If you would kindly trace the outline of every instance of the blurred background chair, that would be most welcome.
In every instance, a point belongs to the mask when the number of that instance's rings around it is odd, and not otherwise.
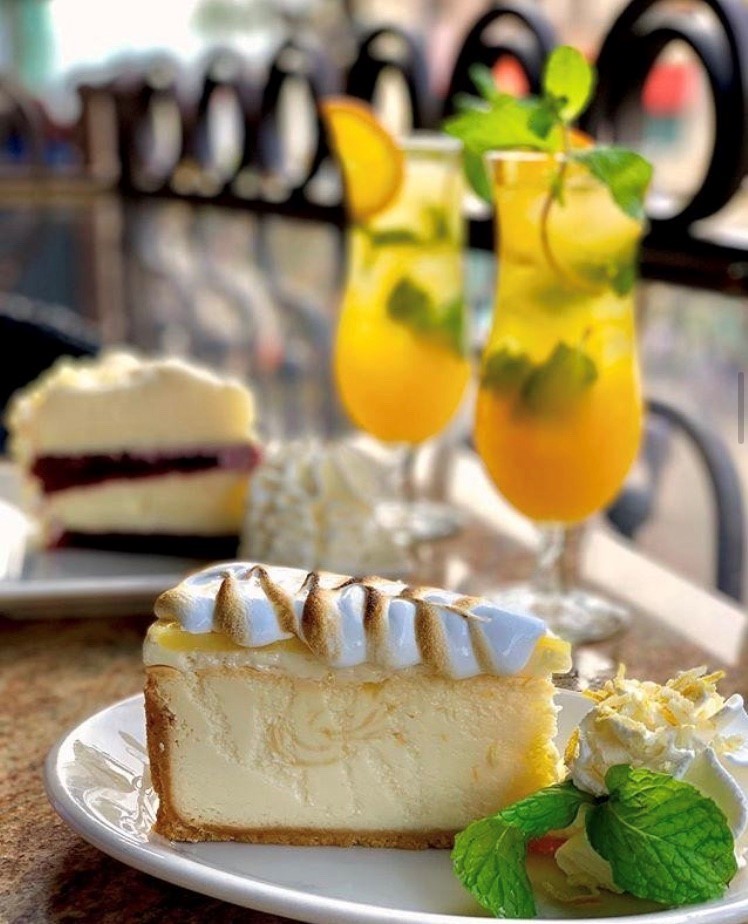
[[[653,400],[648,403],[649,415],[639,465],[642,471],[637,483],[626,486],[616,500],[606,511],[606,517],[619,533],[633,540],[657,512],[659,491],[666,476],[673,431],[686,436],[691,449],[698,455],[709,485],[713,512],[714,555],[713,584],[721,592],[739,601],[744,600],[744,573],[746,512],[739,475],[724,442],[707,426],[665,402]],[[693,536],[695,543],[704,537]]]

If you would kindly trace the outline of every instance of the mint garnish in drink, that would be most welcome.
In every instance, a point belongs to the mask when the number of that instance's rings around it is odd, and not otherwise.
[[[489,69],[482,65],[474,65],[470,72],[480,96],[460,95],[456,100],[459,113],[445,121],[444,131],[461,139],[465,149],[465,173],[474,191],[482,198],[490,202],[491,187],[482,162],[483,155],[491,151],[519,149],[559,155],[542,208],[540,220],[540,240],[547,262],[566,284],[577,289],[597,291],[594,282],[560,265],[551,246],[549,231],[550,214],[555,204],[563,205],[569,164],[579,164],[608,190],[613,200],[626,215],[637,220],[644,217],[644,199],[652,174],[652,165],[638,153],[619,147],[600,146],[580,148],[573,146],[572,124],[587,108],[596,85],[596,72],[580,52],[569,46],[560,46],[551,53],[545,66],[541,96],[520,99],[498,90]],[[608,284],[619,294],[627,294],[633,283],[633,270],[625,273],[617,272],[603,282]]]
[[[625,213],[635,218],[642,217],[644,199],[652,173],[652,165],[638,153],[619,147],[600,146],[578,149],[572,147],[570,132],[573,123],[588,107],[596,82],[595,70],[578,50],[568,46],[560,46],[550,54],[544,71],[541,96],[521,99],[497,90],[491,71],[483,65],[474,65],[469,72],[481,97],[461,96],[455,101],[461,112],[445,121],[444,128],[446,132],[461,139],[472,158],[472,167],[466,171],[475,191],[484,198],[490,187],[485,178],[474,183],[475,165],[485,153],[496,150],[526,149],[553,154],[564,153],[550,192],[554,200],[562,201],[566,166],[570,161],[582,164],[609,190],[613,199]]]
[[[504,347],[488,355],[484,362],[481,374],[481,386],[508,396],[514,396],[517,412],[523,411],[538,416],[559,416],[570,411],[590,386],[596,381],[598,374],[595,363],[581,346],[570,346],[563,341],[558,343],[542,363],[534,363],[526,352],[514,352]]]
[[[387,300],[386,306],[387,314],[392,320],[406,325],[416,334],[430,339],[462,356],[466,353],[465,311],[462,298],[458,297],[438,304],[424,287],[419,285],[408,276],[404,276],[394,285]]]
[[[587,804],[586,829],[592,847],[610,864],[615,884],[637,897],[671,905],[683,905],[719,897],[737,871],[733,840],[726,818],[715,803],[690,784],[668,775],[626,765],[611,766],[606,775],[607,795],[596,797],[578,789],[571,781],[546,788],[504,809],[499,813],[471,824],[456,838],[451,860],[457,877],[483,907],[502,918],[535,917],[536,908],[525,865],[528,840],[573,824],[581,807]]]
[[[423,223],[428,229],[427,234],[420,233],[412,227],[398,226],[386,227],[378,227],[367,224],[361,224],[357,226],[358,230],[367,237],[371,246],[375,248],[385,248],[399,246],[418,246],[425,247],[447,243],[459,244],[454,230],[450,223],[450,218],[445,209],[439,206],[428,206],[422,212]]]

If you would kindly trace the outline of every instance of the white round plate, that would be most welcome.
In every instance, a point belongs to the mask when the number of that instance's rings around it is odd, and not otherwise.
[[[48,755],[45,768],[46,791],[54,808],[77,833],[106,853],[142,871],[184,887],[249,908],[319,924],[485,924],[485,915],[452,875],[448,851],[405,851],[356,848],[289,847],[223,843],[195,844],[172,843],[150,832],[157,800],[150,786],[145,741],[143,697],[139,694],[95,714],[63,738]],[[723,900],[677,910],[649,912],[634,900],[608,896],[599,903],[572,908],[538,900],[539,924],[552,919],[579,919],[606,924],[614,917],[619,924],[743,924],[748,920],[748,873],[738,875]],[[563,743],[590,705],[580,694],[560,690],[557,699],[561,706],[559,740]]]

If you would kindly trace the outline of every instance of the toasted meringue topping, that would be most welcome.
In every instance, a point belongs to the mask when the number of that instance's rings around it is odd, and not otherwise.
[[[334,668],[349,668],[366,663],[387,669],[403,669],[423,663],[438,672],[460,679],[481,674],[513,675],[525,668],[539,640],[549,634],[544,622],[528,614],[508,611],[486,600],[431,588],[417,588],[375,577],[353,578],[328,573],[242,562],[219,564],[194,574],[157,599],[155,610],[158,619],[178,621],[184,631],[197,634],[219,631],[241,647],[258,648],[297,636],[317,659]],[[558,640],[558,653],[548,664],[548,672],[568,670],[570,662],[568,645]]]

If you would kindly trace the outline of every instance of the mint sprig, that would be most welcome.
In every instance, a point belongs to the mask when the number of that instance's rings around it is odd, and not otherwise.
[[[522,399],[528,410],[537,415],[547,415],[558,416],[568,411],[598,378],[597,368],[591,357],[581,348],[560,342],[543,363],[535,368],[526,381],[522,390]]]
[[[577,789],[571,781],[551,786],[467,827],[456,839],[452,857],[456,876],[483,907],[502,918],[535,917],[536,909],[525,865],[527,842],[532,838],[573,824],[582,805],[589,805],[585,822],[589,843],[610,864],[615,884],[638,897],[671,905],[683,905],[719,897],[737,871],[733,840],[727,821],[719,807],[693,786],[668,775],[626,765],[611,767],[606,776],[608,795],[597,798]]]
[[[712,800],[704,796],[692,785],[646,769],[621,765],[610,768],[606,775],[606,786],[611,794],[609,800],[591,810],[586,819],[587,836],[592,847],[610,863],[616,885],[636,896],[667,904],[689,904],[719,897],[737,870],[732,836],[724,815]]]
[[[482,65],[471,68],[470,75],[479,93],[479,98],[462,95],[457,102],[460,112],[444,122],[444,131],[462,140],[465,150],[466,177],[476,194],[486,201],[491,202],[491,186],[481,159],[488,151],[512,149],[526,149],[562,155],[549,184],[549,190],[541,215],[541,243],[548,263],[565,282],[575,288],[589,288],[588,283],[560,266],[551,249],[548,228],[553,203],[563,203],[569,163],[576,163],[588,170],[609,192],[614,202],[629,216],[640,220],[644,213],[644,200],[652,175],[652,165],[636,152],[617,147],[573,148],[569,129],[588,106],[596,84],[596,72],[579,51],[570,46],[558,46],[549,56],[544,70],[541,96],[519,99],[498,90],[490,70]]]
[[[427,290],[409,277],[405,276],[398,280],[391,290],[386,303],[386,312],[391,319],[408,327],[416,334],[427,338],[455,352],[462,357],[466,351],[465,311],[463,299],[459,296],[439,304],[434,300]]]
[[[520,828],[528,838],[540,837],[551,831],[565,828],[573,823],[581,806],[594,802],[594,797],[576,788],[572,781],[567,781],[547,787],[503,809],[499,814],[506,823]]]
[[[486,356],[481,373],[481,386],[505,395],[514,396],[517,409],[538,416],[559,416],[570,411],[586,391],[599,378],[595,362],[581,346],[570,346],[561,340],[543,361],[535,364],[525,351],[515,352],[504,347]]]
[[[499,918],[527,918],[536,916],[535,902],[525,865],[528,840],[573,823],[581,805],[593,801],[593,797],[576,789],[570,781],[546,788],[506,808],[496,815],[475,822],[456,837],[452,857],[454,871],[462,883],[481,905]]]

